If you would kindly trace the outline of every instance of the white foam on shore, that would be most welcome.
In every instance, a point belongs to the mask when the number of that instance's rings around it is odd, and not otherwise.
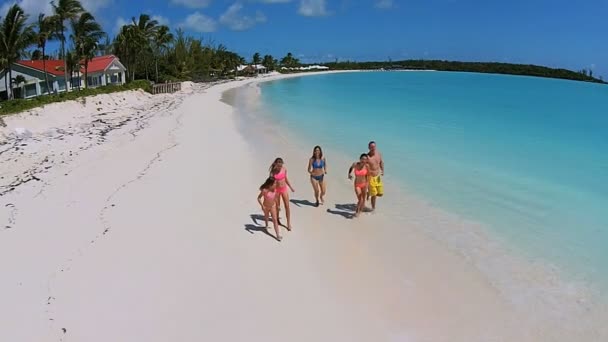
[[[507,245],[495,236],[491,236],[483,225],[463,219],[453,214],[432,206],[429,202],[407,193],[407,186],[388,174],[385,178],[385,184],[396,183],[400,185],[390,187],[390,193],[381,200],[383,218],[390,222],[369,236],[369,244],[384,263],[392,265],[397,272],[407,273],[407,269],[401,268],[402,249],[408,245],[407,241],[412,232],[421,233],[438,242],[483,275],[485,281],[497,291],[504,300],[524,318],[530,329],[551,340],[568,341],[574,338],[585,340],[598,340],[608,336],[608,329],[603,324],[608,318],[608,309],[605,300],[596,289],[583,282],[568,280],[558,268],[545,260],[528,260],[518,251]],[[229,92],[225,96],[237,110],[242,133],[261,155],[275,154],[279,145],[281,150],[296,151],[303,157],[315,143],[307,140],[301,132],[291,131],[277,124],[275,119],[283,113],[275,113],[261,102],[260,82],[254,82]],[[351,161],[338,150],[333,150],[331,157],[332,170],[338,165],[344,166],[336,172],[341,173]],[[349,185],[347,181],[339,182],[345,190]],[[438,271],[450,265],[436,265]]]

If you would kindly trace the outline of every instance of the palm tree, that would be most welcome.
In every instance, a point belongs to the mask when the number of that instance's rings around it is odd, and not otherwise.
[[[180,79],[185,79],[191,75],[190,50],[190,38],[186,36],[184,31],[181,28],[176,30],[176,34],[171,54],[172,68],[175,76]]]
[[[112,54],[113,44],[113,42],[107,34],[102,44],[101,42],[98,47],[98,50],[104,55],[108,55]]]
[[[66,67],[65,72],[71,74],[69,75],[73,75],[74,71],[79,68],[80,59],[77,52],[75,51],[67,51],[64,57]]]
[[[127,69],[127,76],[131,76],[131,80],[135,80],[135,64],[137,60],[137,51],[141,50],[142,46],[142,42],[135,26],[131,25],[124,25],[115,39],[113,44],[114,48],[114,52],[121,60],[125,61]]]
[[[262,61],[262,65],[263,65],[270,71],[274,70],[275,68],[275,60],[272,55],[265,55]]]
[[[261,58],[260,53],[256,52],[257,53],[254,53],[252,60],[252,64],[257,65],[261,63]]]
[[[155,64],[156,82],[158,82],[159,78],[158,64],[158,60],[161,54],[167,50],[169,44],[173,41],[174,37],[170,30],[168,26],[164,25],[159,26],[154,37],[155,53]]]
[[[298,65],[299,64],[299,60],[293,57],[293,54],[290,52],[282,59],[280,64],[284,66],[290,67],[294,67]]]
[[[5,57],[0,57],[0,70],[7,70],[8,65],[7,60]],[[8,91],[8,74],[5,73],[5,77],[4,77],[6,93],[7,99],[8,99],[9,92]]]
[[[142,43],[142,48],[140,51],[141,56],[141,60],[144,65],[146,75],[146,79],[148,79],[148,66],[147,61],[146,54],[151,52],[152,44],[157,34],[159,28],[158,21],[151,19],[149,15],[141,13],[137,21],[135,17],[132,18],[132,24],[135,28],[137,33],[138,39]]]
[[[94,16],[88,12],[83,12],[77,20],[71,20],[72,35],[72,39],[75,47],[75,51],[84,64],[85,74],[84,80],[85,88],[88,87],[88,62],[94,57],[98,47],[99,41],[105,36],[105,32],[103,32],[100,24],[96,22]]]
[[[64,73],[66,92],[68,89],[68,71],[65,47],[66,35],[65,36],[66,26],[66,21],[76,19],[84,10],[80,1],[78,0],[59,0],[50,2],[53,8],[56,19],[56,33],[61,43],[61,52],[64,62],[65,75]]]
[[[43,60],[43,55],[41,50],[40,49],[36,49],[30,52],[30,59],[33,60]],[[43,62],[43,64],[47,64],[45,63]]]
[[[37,28],[38,30],[36,34],[37,44],[38,48],[41,49],[41,53],[42,57],[45,80],[47,92],[50,93],[51,91],[49,84],[48,74],[46,70],[46,45],[48,41],[52,38],[54,29],[55,29],[57,23],[54,17],[47,17],[42,12],[38,17]]]
[[[34,43],[35,33],[32,26],[27,24],[28,17],[19,5],[14,4],[8,11],[0,27],[0,58],[3,60],[8,71],[9,86],[7,89],[7,95],[9,99],[13,98],[12,86],[13,82],[12,71],[12,64],[22,57],[28,47]]]

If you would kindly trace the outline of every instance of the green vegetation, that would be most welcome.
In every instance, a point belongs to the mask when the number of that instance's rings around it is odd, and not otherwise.
[[[95,56],[105,54],[115,54],[127,68],[127,82],[142,79],[156,82],[177,81],[205,81],[238,76],[237,66],[248,63],[244,58],[221,44],[188,35],[180,29],[173,31],[167,25],[161,25],[149,15],[144,13],[132,18],[131,22],[121,27],[118,34],[113,39],[105,34],[96,20],[83,6],[80,0],[51,0],[53,14],[49,16],[40,14],[36,23],[28,24],[28,16],[18,4],[13,5],[7,13],[0,31],[0,67],[5,68],[10,72],[11,63],[27,57],[44,61],[55,59],[64,59],[64,78],[68,85],[70,75],[83,69],[86,88],[88,62]],[[301,63],[289,52],[280,62],[271,55],[262,55],[257,51],[249,63],[254,64],[262,64],[272,71],[280,67],[297,67]],[[47,55],[47,45],[52,39],[60,42],[59,51]],[[15,79],[8,77],[13,84]],[[31,46],[34,50],[28,51]],[[9,92],[12,87],[8,85]]]
[[[43,60],[43,69],[46,70],[46,45],[54,33],[54,19],[51,17],[47,17],[42,13],[38,15],[37,30],[35,38],[37,47],[42,50],[36,50],[39,51],[38,58]],[[45,77],[46,89],[51,89],[49,80],[48,73],[45,72]]]
[[[8,84],[5,84],[7,90],[12,88],[14,81],[12,74],[12,64],[18,60],[23,56],[25,49],[35,41],[35,33],[33,29],[33,25],[28,25],[27,22],[28,17],[20,7],[16,4],[10,7],[4,19],[0,25],[0,60],[2,67],[7,69],[9,78],[5,76],[5,82],[8,78]],[[7,94],[9,98],[13,98],[13,92],[9,91]]]
[[[337,62],[323,64],[334,70],[376,70],[380,69],[391,70],[427,70],[450,71],[488,73],[519,75],[553,78],[565,79],[590,82],[605,83],[600,79],[594,78],[591,71],[584,70],[580,72],[576,72],[564,69],[556,69],[542,66],[504,63],[466,62],[433,60],[406,60],[402,61],[374,62]]]
[[[72,33],[71,37],[75,47],[74,51],[81,59],[84,64],[84,81],[85,87],[88,87],[88,65],[90,61],[95,55],[97,51],[98,43],[105,35],[101,28],[100,24],[96,22],[94,16],[87,12],[83,12],[78,18],[71,21]],[[80,74],[80,69],[78,69],[78,74]]]
[[[66,21],[72,21],[77,19],[84,9],[79,0],[58,0],[57,2],[51,1],[54,13],[54,15],[51,20],[54,24],[54,36],[60,40],[61,46],[61,56],[64,60],[64,71],[65,85],[69,84],[69,72],[66,55],[66,29],[67,31]]]
[[[229,50],[225,46],[186,35],[182,30],[177,29],[174,34],[168,26],[161,25],[145,13],[133,18],[131,23],[123,26],[117,36],[112,39],[105,34],[93,15],[86,11],[79,0],[55,0],[50,2],[54,13],[48,16],[40,14],[35,23],[29,23],[29,17],[17,3],[10,7],[0,23],[0,68],[7,71],[8,77],[5,77],[8,101],[1,102],[0,115],[18,112],[50,103],[75,99],[87,96],[139,88],[151,91],[150,81],[158,82],[191,80],[196,81],[206,81],[238,75],[237,66],[247,63],[244,58]],[[16,61],[27,58],[42,60],[45,66],[47,60],[63,59],[64,63],[63,67],[65,83],[69,84],[70,75],[84,73],[84,89],[80,89],[80,81],[75,86],[79,89],[68,93],[61,93],[28,99],[14,99],[13,89],[25,85],[25,79],[21,76],[13,77],[12,66]],[[126,78],[128,85],[87,89],[88,64],[94,56],[112,54],[120,58],[127,69]],[[265,55],[262,61],[259,52],[254,58],[256,63],[262,62],[271,70],[279,63],[270,55]],[[47,54],[48,41],[56,40],[60,42],[59,51]],[[45,77],[46,89],[50,89],[49,75],[45,72]]]
[[[53,103],[79,99],[85,97],[103,94],[107,94],[124,91],[141,89],[151,93],[151,87],[150,82],[143,80],[139,80],[120,86],[109,86],[94,88],[88,88],[66,93],[60,93],[57,95],[45,95],[36,97],[29,99],[16,99],[0,103],[0,116],[4,115],[17,113]]]
[[[180,29],[173,31],[167,25],[161,25],[145,13],[133,18],[130,24],[124,25],[113,39],[106,35],[97,21],[82,5],[79,0],[52,0],[53,15],[47,16],[40,14],[36,23],[29,24],[28,16],[17,3],[11,6],[0,23],[0,68],[6,69],[9,77],[5,77],[8,101],[2,103],[0,114],[14,113],[49,103],[79,98],[86,96],[138,88],[150,90],[150,82],[199,81],[208,81],[251,73],[251,69],[239,72],[237,67],[247,63],[245,59],[223,45],[190,36]],[[603,83],[603,79],[594,77],[591,70],[574,71],[531,65],[443,61],[435,60],[406,60],[395,62],[336,62],[323,64],[333,70],[422,69],[522,75],[557,78]],[[14,100],[13,87],[23,85],[26,81],[21,77],[13,77],[11,64],[27,56],[45,61],[55,58],[63,58],[66,84],[70,75],[84,71],[84,89],[65,94],[48,95],[26,100],[18,99]],[[126,78],[128,85],[118,87],[114,86],[92,89],[86,87],[89,60],[100,54],[115,54],[127,68]],[[263,64],[269,71],[278,70],[285,72],[303,72],[295,69],[303,64],[290,53],[278,60],[271,55],[262,55],[257,51],[251,58],[251,64]],[[60,50],[47,56],[47,43],[52,40],[59,40]],[[50,88],[47,74],[45,72],[46,89]],[[27,50],[31,47],[36,47],[32,52]],[[135,81],[144,79],[148,81]]]

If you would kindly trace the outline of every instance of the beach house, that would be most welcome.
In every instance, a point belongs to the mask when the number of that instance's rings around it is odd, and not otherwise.
[[[46,70],[42,60],[24,60],[16,62],[12,66],[13,92],[15,98],[30,98],[45,94],[66,91],[66,87],[64,75],[64,64],[63,60],[46,60]],[[93,57],[88,64],[87,86],[92,87],[96,87],[110,85],[123,85],[126,81],[126,69],[116,56],[112,55]],[[74,72],[68,80],[68,91],[79,86],[84,87],[84,81],[85,73],[84,62],[82,62],[79,68],[79,72]],[[7,98],[8,73],[6,69],[0,72],[0,98],[5,99]],[[45,70],[48,77],[48,89],[46,84]],[[23,81],[17,85],[16,80]]]
[[[254,64],[250,65],[241,65],[237,66],[237,71],[240,73],[252,75],[257,74],[264,74],[268,73],[268,69],[263,65],[259,64]]]

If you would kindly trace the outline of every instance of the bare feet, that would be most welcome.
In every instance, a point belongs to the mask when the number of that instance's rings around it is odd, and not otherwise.
[[[276,238],[280,243],[282,241],[283,237],[279,235],[279,236],[276,237]]]
[[[289,226],[286,228],[288,231],[292,231],[291,225],[287,225]]]

